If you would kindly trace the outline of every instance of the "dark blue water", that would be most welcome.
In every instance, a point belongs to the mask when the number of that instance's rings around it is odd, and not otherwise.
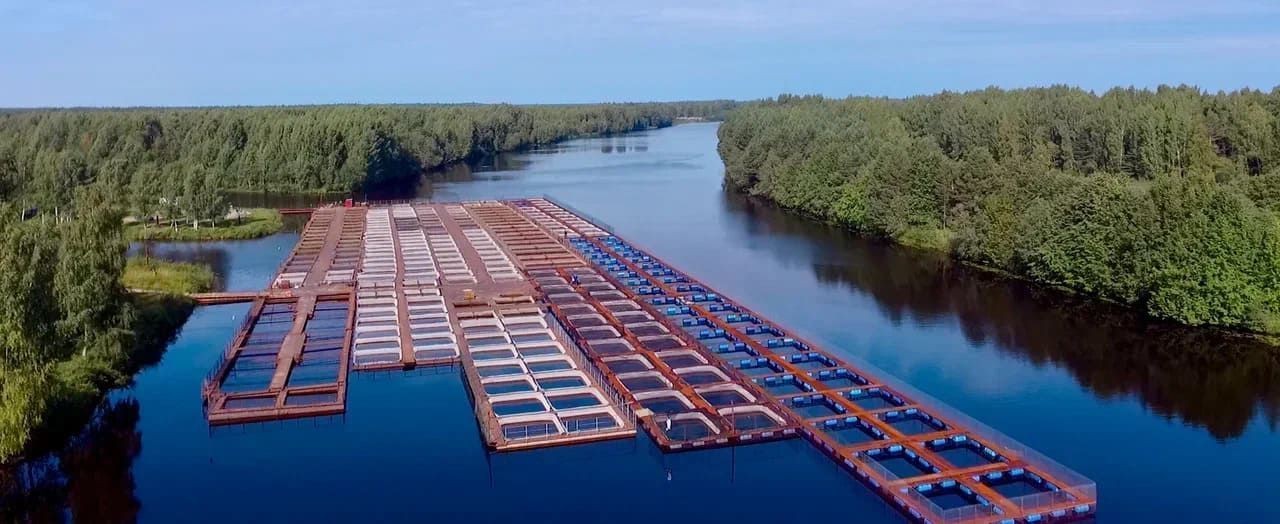
[[[490,159],[435,175],[416,191],[439,200],[550,195],[613,226],[620,234],[754,309],[843,355],[861,357],[1097,481],[1103,521],[1280,521],[1273,473],[1280,470],[1280,365],[1277,353],[1223,334],[1147,322],[1123,310],[1097,305],[957,267],[944,258],[868,241],[721,191],[714,124],[697,124],[621,137],[581,140],[545,150]],[[346,417],[209,432],[200,409],[199,381],[233,334],[244,306],[198,309],[160,364],[140,374],[134,387],[115,396],[126,414],[78,445],[109,466],[49,473],[51,484],[74,482],[81,497],[62,501],[83,521],[103,509],[75,501],[111,499],[113,511],[148,521],[332,521],[336,520],[522,522],[772,522],[814,519],[893,523],[901,518],[801,440],[670,456],[659,453],[643,434],[632,440],[503,455],[485,453],[458,373],[352,375]],[[198,246],[152,246],[157,253],[214,260],[229,289],[264,288],[296,236],[285,234],[258,241]]]
[[[160,365],[140,378],[131,394],[142,401],[138,430],[145,444],[132,469],[143,521],[349,521],[361,519],[404,522],[433,520],[495,522],[558,520],[640,522],[673,513],[683,518],[730,518],[774,522],[787,518],[790,508],[757,503],[746,491],[763,488],[782,490],[799,475],[814,479],[819,496],[847,498],[860,488],[800,440],[730,451],[663,456],[645,436],[625,441],[492,456],[483,449],[466,393],[456,370],[352,375],[346,417],[222,429],[209,434],[190,379],[204,371],[229,339],[233,318],[245,312],[243,305],[199,309]],[[879,501],[865,494],[850,499],[863,512],[890,517]]]

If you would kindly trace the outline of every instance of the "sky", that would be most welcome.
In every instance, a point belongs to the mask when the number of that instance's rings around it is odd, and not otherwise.
[[[900,97],[949,90],[1067,84],[1100,91],[1116,86],[1196,85],[1210,91],[1250,88],[1269,90],[1280,84],[1280,0],[1075,0],[1055,2],[1000,0],[715,0],[488,0],[205,0],[0,0],[0,107],[258,105],[336,103],[400,103],[471,102],[549,103],[712,99],[757,99],[782,93]]]

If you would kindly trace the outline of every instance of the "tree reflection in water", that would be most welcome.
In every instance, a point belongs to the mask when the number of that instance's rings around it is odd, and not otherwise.
[[[141,505],[136,496],[131,468],[141,449],[141,434],[136,430],[140,414],[138,402],[131,398],[106,401],[94,414],[92,421],[60,451],[0,471],[0,520],[7,522],[60,522],[69,519],[76,522],[124,523],[135,522]]]
[[[727,212],[745,215],[758,234],[803,238],[823,251],[808,255],[818,280],[844,285],[872,297],[883,314],[894,322],[912,321],[924,324],[955,318],[970,344],[985,344],[1036,363],[1051,363],[1068,369],[1079,383],[1101,398],[1133,395],[1152,411],[1205,429],[1219,441],[1240,437],[1254,416],[1262,416],[1274,431],[1280,418],[1280,350],[1256,339],[1214,329],[1194,328],[1148,319],[1129,309],[1006,278],[958,264],[947,257],[863,238],[840,229],[798,217],[740,195],[725,193]]]

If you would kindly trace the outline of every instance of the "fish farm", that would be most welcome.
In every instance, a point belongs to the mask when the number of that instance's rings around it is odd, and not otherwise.
[[[504,452],[633,437],[642,429],[666,453],[802,438],[910,519],[917,522],[1030,523],[1087,519],[1098,511],[1094,482],[867,364],[829,352],[729,298],[619,236],[606,225],[547,197],[498,201],[353,203],[313,210],[296,246],[280,267],[270,288],[256,293],[208,293],[195,297],[201,303],[252,302],[243,324],[201,386],[208,424],[216,426],[344,414],[349,373],[391,373],[421,368],[452,368],[463,374],[481,438],[491,451]]]

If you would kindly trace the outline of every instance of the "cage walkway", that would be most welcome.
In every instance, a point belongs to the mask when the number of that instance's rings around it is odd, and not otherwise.
[[[803,437],[913,519],[928,522],[1038,522],[1087,518],[1096,512],[1096,487],[1092,481],[864,363],[853,363],[823,350],[681,272],[661,260],[549,200],[544,198],[512,201],[507,204],[556,232],[595,266],[594,275],[608,275],[607,282],[623,286],[627,299],[641,299],[646,313],[657,310],[658,325],[696,337],[698,346],[729,366],[738,377],[746,376],[767,399],[759,406],[741,406],[741,410],[779,407],[788,420],[800,420]],[[645,366],[663,368],[661,356],[644,355]],[[590,285],[600,283],[592,276]]]
[[[358,262],[350,252],[363,230],[364,210],[351,208],[322,208],[312,214],[297,244],[280,268],[271,289],[254,294],[249,312],[227,349],[204,380],[202,394],[206,416],[210,424],[231,424],[338,414],[345,412],[346,381],[355,308],[350,279],[344,277]],[[248,294],[233,294],[241,298]]]
[[[1094,482],[867,364],[826,351],[612,233],[608,226],[547,198],[450,203],[415,202],[314,210],[294,250],[280,267],[270,289],[259,292],[210,294],[201,302],[252,301],[248,316],[202,386],[205,408],[211,425],[344,413],[347,371],[460,363],[479,428],[489,450],[507,451],[628,437],[641,426],[664,451],[683,451],[801,436],[913,520],[926,522],[1027,523],[1087,518],[1097,511]]]

